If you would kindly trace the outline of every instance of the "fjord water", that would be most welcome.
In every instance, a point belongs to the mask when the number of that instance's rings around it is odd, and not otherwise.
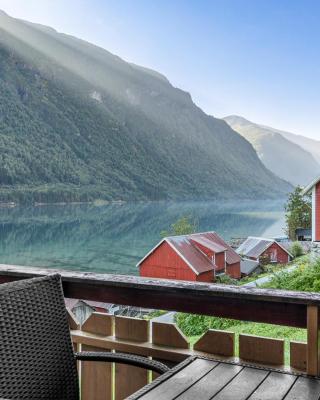
[[[86,271],[125,274],[137,274],[136,264],[161,238],[160,233],[182,216],[189,216],[197,221],[200,231],[214,230],[227,240],[236,237],[244,237],[250,235],[265,235],[270,236],[283,235],[283,224],[284,216],[283,209],[284,199],[279,201],[201,202],[162,202],[111,204],[97,206],[92,204],[72,205],[53,205],[29,207],[0,208],[0,263],[5,264],[36,266]]]

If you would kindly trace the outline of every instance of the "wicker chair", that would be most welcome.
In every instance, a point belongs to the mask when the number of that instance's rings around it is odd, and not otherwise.
[[[124,363],[152,370],[159,373],[167,372],[168,367],[159,362],[142,357],[118,353],[102,352],[88,352],[74,353],[69,330],[60,276],[56,274],[51,276],[20,281],[0,285],[0,399],[38,400],[42,399],[51,400],[79,400],[79,386],[76,363],[77,360],[90,361],[98,361]]]

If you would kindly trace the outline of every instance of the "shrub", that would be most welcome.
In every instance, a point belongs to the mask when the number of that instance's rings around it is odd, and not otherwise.
[[[303,255],[304,253],[304,251],[302,246],[299,242],[294,242],[291,246],[290,248],[290,252],[294,258],[296,258]]]
[[[320,292],[320,259],[318,259],[311,264],[307,262],[306,264],[290,272],[283,272],[276,275],[274,277],[270,282],[266,283],[263,287],[292,290],[299,291],[305,291]]]
[[[227,329],[232,326],[241,323],[238,321],[224,318],[212,317],[182,313],[178,313],[176,316],[176,322],[178,326],[183,332],[186,336],[196,336],[200,335],[204,333],[209,329],[219,329],[223,330]]]

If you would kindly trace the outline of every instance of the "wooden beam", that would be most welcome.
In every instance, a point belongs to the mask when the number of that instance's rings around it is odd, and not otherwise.
[[[284,366],[284,340],[280,339],[275,339],[250,335],[239,334],[239,355],[240,359],[269,365],[275,365]]]
[[[152,322],[152,343],[156,345],[172,347],[177,348],[189,349],[189,343],[187,339],[181,331],[176,325],[168,323],[156,322]]]
[[[234,332],[223,331],[215,330],[209,330],[194,344],[193,348],[195,351],[199,351],[215,355],[220,355],[228,357],[233,357],[235,348],[235,336]]]
[[[256,322],[262,322],[303,328],[307,327],[307,305],[320,305],[320,295],[316,293],[297,292],[268,289],[263,289],[224,285],[157,279],[143,278],[132,276],[85,273],[3,265],[0,265],[0,283],[9,282],[15,280],[47,275],[58,272],[62,277],[64,293],[66,297],[141,307],[178,311]]]
[[[320,373],[319,368],[319,308],[316,306],[308,306],[307,311],[307,373],[310,375],[316,376]]]
[[[291,368],[296,369],[296,370],[305,372],[306,371],[307,357],[307,344],[304,342],[290,341],[290,364]]]
[[[120,364],[115,364],[115,400],[121,400],[126,398],[140,389],[148,383],[148,372],[147,370],[132,366]],[[115,338],[119,339],[128,340],[134,342],[143,343],[148,342],[149,336],[149,321],[141,319],[122,317],[115,317]]]
[[[175,364],[180,362],[191,356],[193,353],[188,349],[184,349],[173,347],[158,346],[148,342],[142,342],[142,343],[131,341],[118,339],[113,336],[108,337],[106,336],[96,335],[80,331],[71,331],[72,339],[73,343],[96,347],[107,350],[113,349],[114,350],[120,352],[135,354],[156,359],[169,361]]]

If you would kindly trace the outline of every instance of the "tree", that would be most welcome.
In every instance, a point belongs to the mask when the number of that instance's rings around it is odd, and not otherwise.
[[[296,229],[300,228],[307,229],[311,229],[312,213],[312,209],[311,200],[310,196],[303,195],[303,189],[298,185],[293,192],[289,194],[285,208],[286,213],[285,217],[286,223],[286,233],[291,240],[295,240],[296,233]]]
[[[192,220],[192,217],[186,216],[182,216],[184,217],[179,218],[175,223],[171,224],[170,229],[169,231],[162,231],[161,234],[162,237],[171,236],[181,235],[185,235],[195,233],[198,229],[198,223],[196,220]]]

